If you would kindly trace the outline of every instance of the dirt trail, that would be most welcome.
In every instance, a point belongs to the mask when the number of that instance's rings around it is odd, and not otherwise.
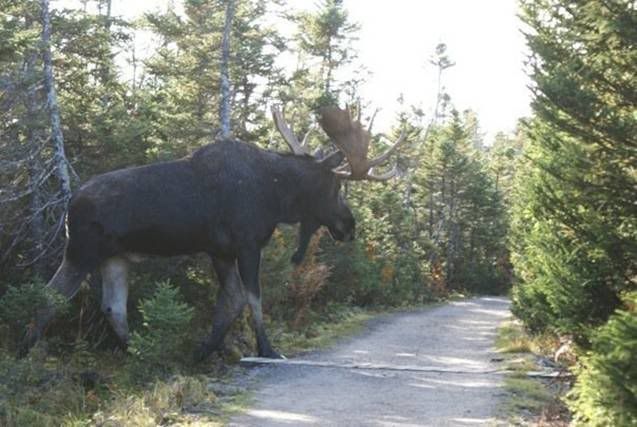
[[[468,426],[497,424],[495,410],[502,393],[502,374],[497,372],[501,367],[491,359],[495,357],[493,346],[497,327],[509,314],[509,302],[505,298],[483,297],[448,304],[420,311],[387,316],[372,322],[367,332],[340,344],[331,350],[312,354],[285,364],[260,366],[252,369],[258,380],[252,407],[229,421],[230,426]]]

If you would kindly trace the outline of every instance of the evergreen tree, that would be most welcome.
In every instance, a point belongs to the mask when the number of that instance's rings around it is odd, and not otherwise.
[[[182,155],[203,144],[211,142],[218,130],[219,118],[221,46],[225,20],[226,2],[213,0],[201,1],[185,1],[185,17],[180,17],[172,9],[163,14],[147,15],[149,27],[161,37],[161,45],[156,53],[147,63],[149,78],[148,91],[150,95],[149,101],[155,115],[153,137],[156,152],[160,157]],[[255,142],[265,137],[271,125],[265,121],[265,105],[270,92],[270,82],[276,81],[278,73],[273,61],[283,45],[277,32],[263,24],[263,18],[267,11],[266,2],[259,0],[234,1],[234,11],[229,39],[228,72],[232,86],[229,97],[232,114],[233,132],[239,138]],[[265,81],[265,90],[259,92],[256,86]]]
[[[549,328],[576,336],[581,343],[586,343],[591,326],[602,324],[621,304],[621,293],[634,287],[634,273],[637,268],[637,207],[634,203],[636,183],[634,172],[637,162],[637,121],[634,115],[637,99],[637,83],[633,77],[637,64],[637,15],[630,1],[576,1],[523,1],[524,19],[530,28],[527,37],[532,53],[530,60],[534,89],[534,119],[526,126],[529,142],[525,155],[529,159],[519,179],[514,217],[515,264],[522,283],[516,292],[514,310],[535,329]]]
[[[305,56],[311,69],[317,64],[319,68],[314,71],[314,92],[320,97],[316,101],[322,103],[337,103],[344,81],[339,84],[336,74],[337,70],[350,63],[355,59],[355,51],[351,45],[355,38],[355,34],[359,29],[358,25],[350,21],[342,0],[324,0],[318,6],[318,10],[313,13],[306,12],[299,14],[293,18],[298,23],[297,41],[300,55]]]
[[[0,178],[2,206],[1,221],[4,226],[0,232],[1,264],[9,272],[34,272],[47,277],[59,257],[64,240],[63,229],[66,202],[70,196],[72,181],[135,160],[134,152],[144,151],[134,144],[142,130],[134,117],[133,106],[126,94],[126,87],[118,82],[111,52],[127,39],[125,23],[105,16],[72,10],[48,10],[48,3],[24,1],[2,3],[7,19],[0,21],[0,31],[8,35],[6,49],[0,59],[0,79],[11,99],[2,109],[2,128],[0,142],[6,167],[1,173],[7,173],[6,179]],[[75,162],[80,154],[83,162]]]
[[[464,120],[457,111],[452,111],[449,122],[435,130],[424,151],[422,166],[417,170],[415,184],[416,202],[424,219],[421,226],[431,241],[430,262],[435,270],[442,268],[446,282],[453,288],[469,287],[475,290],[494,291],[505,285],[501,272],[496,270],[497,260],[507,255],[504,245],[506,229],[505,213],[501,197],[496,190],[493,178],[488,172],[481,152],[475,149],[474,131],[476,127],[475,115],[464,113]]]

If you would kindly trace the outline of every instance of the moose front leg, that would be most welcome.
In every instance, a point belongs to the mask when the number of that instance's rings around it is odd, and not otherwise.
[[[261,254],[260,249],[253,249],[248,251],[244,251],[238,259],[239,272],[247,292],[247,298],[252,312],[253,326],[255,330],[257,341],[258,351],[259,357],[276,358],[283,358],[280,354],[274,351],[266,335],[263,319],[261,299],[261,291],[259,279],[259,273]]]
[[[225,337],[230,326],[244,308],[246,303],[246,299],[240,277],[237,269],[236,260],[230,259],[212,258],[213,264],[220,286],[217,296],[217,301],[214,311],[212,331],[205,341],[197,351],[195,358],[200,361],[204,359],[213,352],[221,349]]]
[[[313,235],[318,229],[321,225],[313,221],[305,221],[300,224],[299,230],[298,247],[296,251],[293,255],[291,259],[292,262],[297,265],[301,263],[304,258],[306,252],[310,241]]]

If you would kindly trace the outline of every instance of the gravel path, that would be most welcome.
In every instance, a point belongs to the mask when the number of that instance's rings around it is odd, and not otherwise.
[[[466,426],[499,424],[495,417],[496,406],[502,393],[500,367],[491,359],[495,357],[493,346],[497,325],[509,316],[509,302],[506,298],[482,297],[419,311],[387,316],[371,322],[368,332],[339,344],[331,350],[312,354],[286,363],[252,368],[258,381],[252,407],[230,420],[229,426]]]

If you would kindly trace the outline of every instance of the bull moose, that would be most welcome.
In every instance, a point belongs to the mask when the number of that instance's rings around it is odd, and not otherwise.
[[[99,268],[102,276],[102,309],[123,345],[128,341],[127,307],[129,264],[143,254],[169,256],[203,252],[209,255],[220,284],[211,332],[198,351],[200,359],[221,348],[227,329],[248,303],[251,309],[259,357],[280,358],[270,344],[263,325],[259,278],[261,252],[279,223],[300,223],[299,243],[292,262],[301,262],[311,236],[320,226],[325,226],[335,240],[346,241],[354,238],[355,222],[352,213],[340,194],[341,180],[386,180],[396,174],[396,168],[382,175],[375,175],[373,168],[384,162],[404,140],[403,136],[382,155],[372,160],[367,159],[371,132],[362,128],[359,120],[352,120],[349,110],[326,106],[319,113],[319,123],[339,150],[320,159],[310,155],[305,145],[300,143],[277,108],[273,110],[275,125],[292,151],[292,155],[267,151],[250,144],[231,139],[223,139],[199,149],[183,159],[118,170],[93,177],[76,191],[70,200],[67,219],[68,235],[63,261],[48,285],[69,299],[75,295],[86,276]],[[55,311],[50,307],[41,310],[27,340],[28,346],[38,340]]]

